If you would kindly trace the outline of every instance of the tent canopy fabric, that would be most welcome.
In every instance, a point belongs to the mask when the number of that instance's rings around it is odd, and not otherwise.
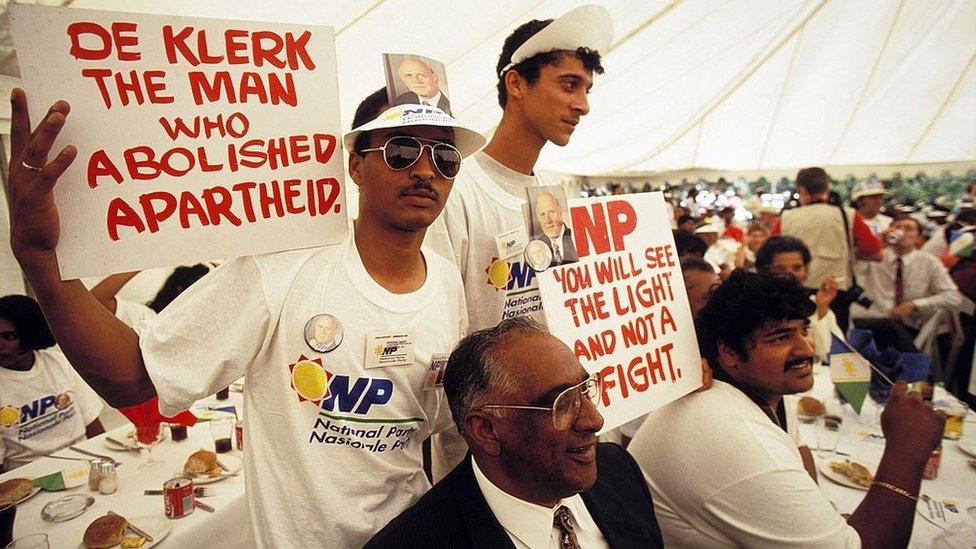
[[[971,0],[603,0],[614,21],[614,38],[590,97],[590,110],[567,147],[546,146],[538,166],[542,169],[582,175],[703,169],[750,172],[807,166],[876,165],[976,162],[976,8]],[[382,52],[413,52],[444,61],[448,70],[452,109],[458,118],[479,131],[490,132],[502,114],[496,98],[494,68],[505,37],[524,21],[555,17],[585,2],[560,0],[505,1],[459,0],[419,3],[402,0],[341,1],[173,0],[166,2],[123,0],[79,0],[69,3],[74,7],[333,25],[337,34],[341,116],[347,128],[359,101],[383,84]],[[0,71],[17,76],[6,29],[0,30]]]

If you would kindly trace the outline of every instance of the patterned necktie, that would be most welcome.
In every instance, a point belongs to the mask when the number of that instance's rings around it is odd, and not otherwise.
[[[554,263],[556,265],[562,265],[562,254],[559,245],[554,239],[553,243]]]
[[[903,262],[902,258],[898,257],[896,260],[896,271],[894,285],[895,283],[895,305],[901,304],[904,300]]]
[[[573,527],[570,512],[566,506],[561,506],[555,511],[554,520],[554,526],[560,531],[560,549],[581,549]]]

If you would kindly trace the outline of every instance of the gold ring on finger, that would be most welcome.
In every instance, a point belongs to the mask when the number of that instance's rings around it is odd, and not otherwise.
[[[25,161],[22,161],[22,166],[30,171],[37,172],[41,171],[42,169],[41,167],[37,167],[29,164]]]

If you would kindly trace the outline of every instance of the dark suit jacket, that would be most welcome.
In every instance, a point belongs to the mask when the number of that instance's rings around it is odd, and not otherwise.
[[[469,458],[466,458],[413,506],[402,513],[376,535],[365,547],[372,549],[389,548],[511,548],[515,545],[493,514],[477,484]],[[654,512],[651,496],[638,465],[623,448],[615,444],[598,444],[597,455],[598,479],[594,486],[581,494],[587,509],[612,548],[630,548],[651,549],[664,547]]]
[[[396,97],[396,104],[420,104],[421,100],[417,94],[413,92],[407,92]],[[451,115],[450,102],[446,95],[441,91],[441,97],[436,106],[447,113]]]
[[[576,251],[574,239],[573,239],[571,230],[569,227],[565,227],[561,241],[562,260],[561,264],[578,261],[578,256]],[[548,245],[552,250],[552,241],[547,235],[542,234],[540,239]],[[554,258],[553,266],[557,265]]]

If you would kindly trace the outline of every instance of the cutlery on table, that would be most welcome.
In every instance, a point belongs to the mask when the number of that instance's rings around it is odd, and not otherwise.
[[[139,528],[127,520],[126,521],[126,527],[139,536],[144,537],[148,543],[154,541],[153,537],[143,530]],[[112,515],[117,515],[112,511],[108,511],[107,514]]]
[[[194,488],[194,493],[195,497],[207,497],[212,496],[217,494],[214,488],[208,487],[199,486]],[[144,495],[152,495],[154,496],[163,495],[164,491],[163,490],[149,489],[144,490]]]
[[[68,447],[74,451],[86,455],[102,459],[113,462],[117,468],[122,463],[109,456],[105,455],[99,454],[85,450],[76,446],[77,445],[73,445]]]

